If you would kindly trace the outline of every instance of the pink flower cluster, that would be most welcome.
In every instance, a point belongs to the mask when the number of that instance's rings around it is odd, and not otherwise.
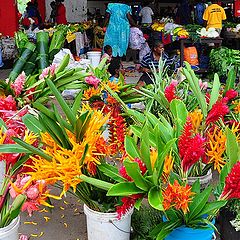
[[[179,152],[180,157],[182,161],[183,170],[186,171],[202,157],[204,156],[205,150],[205,139],[198,134],[197,133],[194,137],[193,134],[193,127],[191,121],[190,122],[189,118],[184,126],[184,129],[182,134],[179,138],[178,144]]]
[[[24,87],[25,82],[26,80],[26,76],[24,72],[22,72],[16,79],[12,84],[11,82],[11,87],[14,91],[15,95],[18,96],[20,95]]]
[[[49,75],[49,73],[51,77],[52,76],[54,75],[57,68],[57,65],[55,64],[53,64],[43,70],[40,76],[39,77],[40,80],[43,79],[47,78]]]
[[[94,76],[89,76],[85,78],[85,82],[90,85],[93,85],[95,89],[96,89],[101,81],[101,80]]]
[[[43,200],[46,198],[45,193],[47,193],[47,185],[45,181],[40,180],[32,182],[31,181],[31,177],[29,176],[21,176],[21,177],[18,175],[16,180],[12,185],[9,192],[12,198],[16,198],[19,194],[25,194],[27,198],[22,208],[22,212],[23,211],[27,210],[30,216],[31,216],[33,211],[35,211],[39,210],[39,206],[41,205],[41,200]]]

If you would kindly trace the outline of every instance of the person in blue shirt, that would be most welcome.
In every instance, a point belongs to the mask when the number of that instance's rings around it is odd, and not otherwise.
[[[151,70],[153,67],[154,66],[158,72],[159,62],[160,58],[162,57],[163,60],[166,61],[165,64],[168,65],[174,64],[175,58],[170,58],[166,52],[164,50],[164,45],[161,41],[157,40],[153,43],[152,49],[149,53],[144,56],[141,62],[141,70],[143,73],[143,74],[140,78],[137,84],[137,88],[139,88],[146,84],[146,85],[154,83],[153,82],[151,78],[152,76],[152,70]]]
[[[204,24],[203,16],[205,9],[206,8],[204,3],[200,0],[198,0],[198,1],[195,7],[195,20],[197,24],[202,25]]]

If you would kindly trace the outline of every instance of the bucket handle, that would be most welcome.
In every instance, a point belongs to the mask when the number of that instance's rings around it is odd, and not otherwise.
[[[122,232],[129,234],[131,233],[131,229],[130,232],[120,229],[117,225],[116,226],[112,220],[109,220],[109,224],[110,223],[116,228]]]
[[[212,236],[213,234],[212,240],[216,240],[217,238],[215,233],[213,231]]]

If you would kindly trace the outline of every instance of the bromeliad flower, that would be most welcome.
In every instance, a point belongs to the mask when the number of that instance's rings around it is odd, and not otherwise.
[[[178,85],[174,82],[173,82],[168,86],[166,87],[164,92],[166,99],[167,97],[168,102],[170,102],[174,99],[175,99],[179,98],[175,95],[176,91],[176,86]]]

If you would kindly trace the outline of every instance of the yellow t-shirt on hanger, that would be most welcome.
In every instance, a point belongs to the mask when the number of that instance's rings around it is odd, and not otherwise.
[[[226,15],[224,9],[220,6],[217,4],[211,4],[211,5],[207,7],[204,13],[203,18],[203,19],[207,21],[207,29],[211,27],[221,29],[222,27],[222,20],[224,20],[226,19]]]

